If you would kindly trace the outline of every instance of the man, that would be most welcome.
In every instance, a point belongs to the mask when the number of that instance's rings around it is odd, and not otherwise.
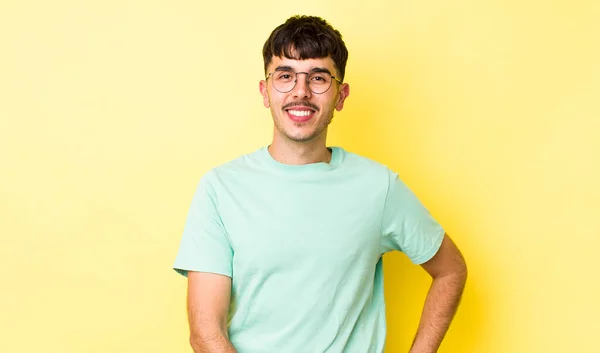
[[[436,352],[452,320],[466,280],[466,267],[459,250],[409,189],[387,167],[339,148],[326,146],[327,130],[335,110],[341,111],[349,94],[349,85],[343,81],[348,52],[339,32],[319,17],[294,16],[274,30],[263,47],[265,78],[259,84],[265,107],[270,108],[274,123],[273,141],[270,145],[213,169],[201,179],[192,203],[174,268],[188,278],[188,308],[191,344],[195,352],[284,353],[340,353],[344,352],[381,353],[384,349],[386,330],[381,256],[388,251],[399,250],[425,269],[433,278],[411,353]]]

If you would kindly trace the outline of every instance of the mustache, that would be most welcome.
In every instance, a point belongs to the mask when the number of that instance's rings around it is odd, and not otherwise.
[[[319,109],[317,106],[309,102],[303,101],[298,101],[296,102],[291,102],[282,106],[283,111],[284,110],[293,107],[299,106],[303,106],[308,107],[316,111],[320,110]]]

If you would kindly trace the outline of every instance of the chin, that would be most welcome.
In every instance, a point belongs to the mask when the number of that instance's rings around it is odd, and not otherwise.
[[[319,137],[326,129],[320,131],[313,126],[282,126],[276,123],[275,127],[278,134],[282,137],[291,141],[298,142],[307,142],[315,139]]]
[[[308,134],[285,134],[287,138],[293,141],[298,142],[305,142],[313,140],[320,135],[316,133],[310,133]]]

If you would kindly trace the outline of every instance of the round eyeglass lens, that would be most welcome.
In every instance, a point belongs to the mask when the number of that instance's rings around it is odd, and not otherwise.
[[[273,84],[275,89],[283,93],[287,93],[294,89],[298,78],[296,72],[285,70],[278,71],[275,71],[271,76],[273,80]],[[316,94],[320,94],[325,92],[330,88],[332,81],[332,77],[328,73],[322,72],[311,72],[307,74],[307,81],[309,89]],[[299,73],[303,75],[307,73]]]

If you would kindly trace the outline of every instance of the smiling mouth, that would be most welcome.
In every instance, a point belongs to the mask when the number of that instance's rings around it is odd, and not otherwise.
[[[312,109],[307,107],[299,107],[295,106],[297,107],[291,107],[290,109],[286,109],[287,116],[293,121],[296,122],[305,122],[311,119],[315,114],[315,110]]]
[[[313,114],[314,112],[311,110],[304,109],[302,110],[290,109],[286,111],[291,115],[298,117],[305,117]]]

